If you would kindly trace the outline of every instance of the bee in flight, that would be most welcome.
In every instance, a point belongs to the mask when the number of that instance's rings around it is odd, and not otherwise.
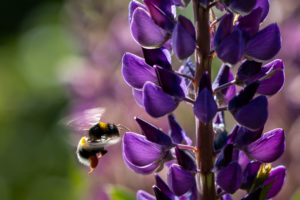
[[[100,119],[105,110],[102,108],[92,108],[84,111],[72,117],[72,119],[68,121],[67,125],[73,128],[72,129],[78,132],[85,132],[85,136],[81,137],[78,143],[76,152],[78,160],[83,164],[90,167],[88,174],[91,174],[98,165],[98,159],[107,153],[106,147],[112,144],[117,143],[120,139],[119,127],[124,127],[124,126],[101,122]]]

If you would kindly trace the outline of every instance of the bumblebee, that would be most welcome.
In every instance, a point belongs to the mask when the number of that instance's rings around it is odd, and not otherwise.
[[[106,147],[113,144],[117,143],[120,139],[119,127],[121,128],[125,127],[121,125],[117,125],[110,123],[101,122],[100,119],[104,112],[104,108],[95,108],[86,110],[82,112],[78,113],[68,120],[67,125],[77,132],[81,133],[83,132],[86,134],[82,137],[81,137],[78,143],[76,152],[79,162],[85,165],[90,167],[88,174],[91,174],[98,165],[98,159],[107,153]]]

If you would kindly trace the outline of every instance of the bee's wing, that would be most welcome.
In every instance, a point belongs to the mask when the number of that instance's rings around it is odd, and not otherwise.
[[[80,133],[85,132],[91,128],[92,126],[100,122],[101,117],[105,111],[105,109],[101,107],[95,107],[97,108],[88,109],[74,114],[64,120],[64,124],[71,128],[73,130]]]

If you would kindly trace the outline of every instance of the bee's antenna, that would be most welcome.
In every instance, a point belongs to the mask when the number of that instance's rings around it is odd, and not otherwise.
[[[123,129],[129,131],[131,130],[125,126],[121,124],[117,124],[116,126],[122,130]]]

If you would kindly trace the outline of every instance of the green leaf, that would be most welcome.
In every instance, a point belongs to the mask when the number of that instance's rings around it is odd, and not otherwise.
[[[111,199],[112,200],[135,200],[136,198],[132,191],[129,190],[122,187],[116,186],[111,186],[109,189],[109,195]]]

